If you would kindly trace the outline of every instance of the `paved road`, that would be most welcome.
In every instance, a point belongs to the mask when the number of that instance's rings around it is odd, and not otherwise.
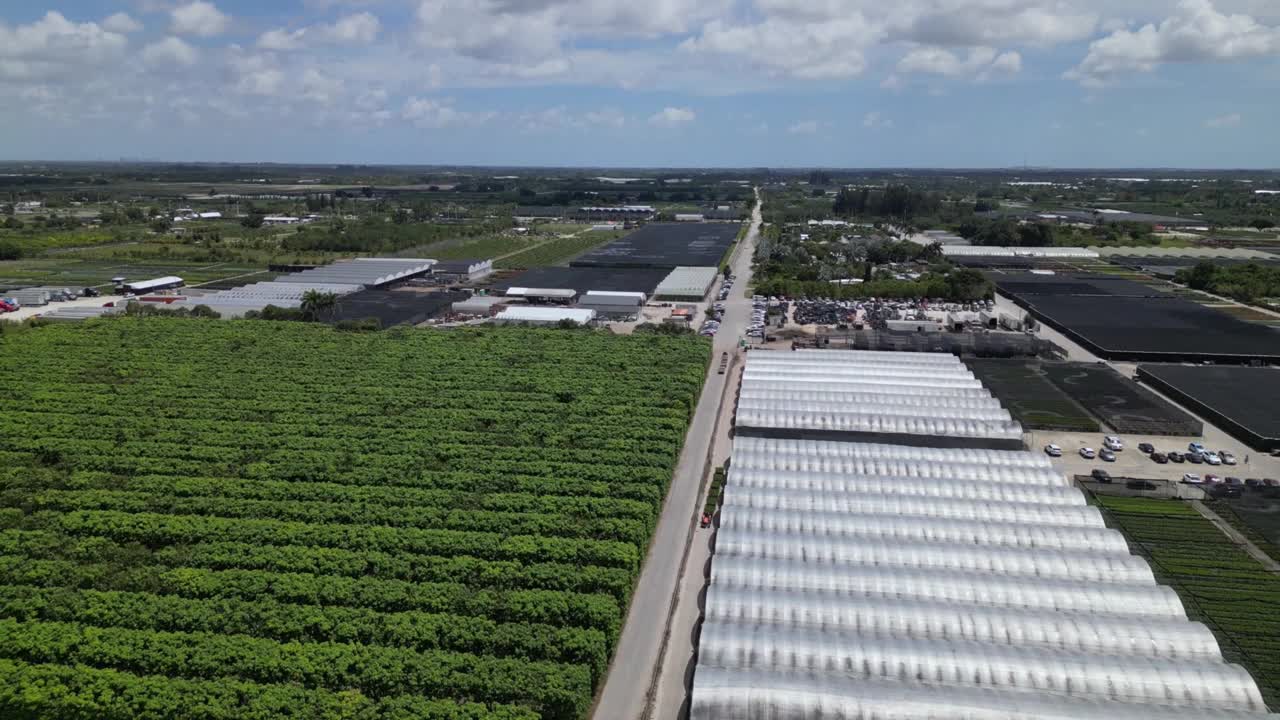
[[[702,393],[636,589],[611,667],[593,713],[596,720],[635,720],[643,716],[652,699],[651,694],[686,550],[701,509],[700,501],[704,470],[728,376],[718,374],[719,358],[723,352],[734,353],[750,319],[751,305],[745,294],[750,278],[751,255],[757,239],[761,214],[758,202],[750,230],[734,256],[732,267],[737,277],[720,330],[714,339],[714,355]]]

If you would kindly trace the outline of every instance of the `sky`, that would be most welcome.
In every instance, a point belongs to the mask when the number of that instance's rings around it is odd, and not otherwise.
[[[269,0],[0,0],[0,160],[153,160],[238,162],[683,167],[1280,167],[1280,0]]]

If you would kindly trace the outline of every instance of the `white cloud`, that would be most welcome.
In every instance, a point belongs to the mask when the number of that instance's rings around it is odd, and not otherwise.
[[[1210,0],[1182,0],[1177,6],[1174,15],[1156,24],[1149,23],[1134,31],[1122,29],[1091,43],[1088,53],[1079,65],[1064,74],[1065,78],[1075,80],[1088,87],[1098,87],[1109,83],[1119,76],[1135,73],[1150,73],[1164,63],[1225,62],[1280,54],[1280,28],[1263,25],[1247,14],[1224,14],[1218,11]]]
[[[615,108],[605,108],[600,110],[587,112],[584,117],[587,123],[592,125],[605,127],[620,128],[624,127],[626,123],[626,119],[623,113]]]
[[[142,57],[145,62],[154,66],[189,66],[194,65],[198,58],[198,50],[178,37],[170,36],[148,45],[142,51]]]
[[[692,109],[676,107],[667,107],[649,117],[649,123],[654,126],[665,128],[676,128],[693,122],[696,118],[696,114]]]
[[[840,17],[818,23],[801,22],[783,18],[770,18],[757,24],[733,26],[718,20],[710,22],[699,35],[683,42],[680,47],[685,52],[697,55],[720,56],[731,64],[744,59],[754,69],[770,77],[791,77],[803,79],[827,79],[855,77],[866,69],[865,52],[876,43],[880,31],[868,22],[861,13],[854,11]]]
[[[929,74],[952,78],[969,78],[984,80],[1017,74],[1021,69],[1021,55],[1015,51],[1000,53],[992,47],[978,47],[970,49],[966,57],[962,58],[952,51],[938,47],[920,47],[912,50],[899,61],[895,69],[895,82],[904,74]]]
[[[73,23],[57,12],[49,11],[40,19],[29,24],[11,27],[0,21],[0,79],[20,81],[35,81],[74,76],[102,69],[103,64],[122,58],[128,43],[127,38],[122,34],[108,30],[95,23]]]
[[[301,28],[296,30],[290,31],[283,29],[277,29],[266,32],[259,36],[257,43],[258,47],[266,50],[283,51],[297,50],[304,47],[304,38],[308,32],[306,28]]]
[[[184,35],[193,35],[203,37],[213,37],[223,33],[230,27],[230,17],[223,13],[212,3],[201,0],[196,1],[176,7],[170,11],[172,33]]]
[[[453,107],[449,101],[426,98],[411,97],[405,102],[400,116],[417,127],[427,129],[440,129],[468,125],[481,124],[493,118],[493,113],[473,113],[459,110]]]
[[[363,12],[344,17],[331,25],[323,26],[318,34],[324,39],[335,44],[355,45],[371,43],[376,39],[381,29],[381,23],[377,17],[367,12]]]
[[[1044,47],[1079,41],[1091,37],[1099,21],[1098,15],[1092,11],[1078,9],[1070,3],[1044,0],[901,0],[884,4],[885,20],[893,38],[919,43],[957,47],[1009,44]]]
[[[1211,118],[1205,121],[1205,126],[1214,129],[1226,129],[1239,127],[1242,123],[1242,116],[1237,112]]]
[[[143,25],[126,13],[118,12],[106,18],[102,22],[102,27],[107,30],[116,33],[127,34],[137,32],[143,30]]]
[[[877,111],[873,111],[865,114],[863,118],[863,126],[867,128],[876,129],[889,129],[894,127],[894,121],[883,116],[881,112]]]
[[[817,133],[819,129],[819,122],[812,120],[800,121],[790,126],[787,130],[788,134],[797,135],[812,135]]]

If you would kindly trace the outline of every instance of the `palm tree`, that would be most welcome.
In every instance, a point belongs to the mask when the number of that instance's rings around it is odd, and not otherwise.
[[[323,318],[331,316],[337,307],[337,294],[330,292],[322,292],[312,289],[306,291],[303,295],[301,305],[302,310],[309,321],[319,321]]]

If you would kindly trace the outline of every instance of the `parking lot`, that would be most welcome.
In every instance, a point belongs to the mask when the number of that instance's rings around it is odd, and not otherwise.
[[[1028,444],[1036,451],[1043,452],[1046,445],[1051,443],[1062,447],[1063,457],[1053,459],[1053,464],[1069,477],[1076,475],[1088,475],[1094,468],[1102,468],[1115,477],[1124,477],[1178,481],[1187,473],[1195,473],[1202,477],[1208,474],[1224,477],[1280,479],[1280,459],[1256,452],[1211,426],[1206,425],[1206,437],[1132,436],[1120,436],[1126,448],[1115,453],[1116,462],[1105,462],[1099,459],[1087,460],[1078,455],[1082,447],[1102,450],[1103,433],[1071,433],[1051,431],[1034,431],[1028,434]],[[1186,454],[1190,442],[1201,442],[1211,451],[1227,450],[1237,458],[1237,466],[1212,466],[1187,462],[1160,465],[1138,450],[1138,445],[1145,442],[1152,444],[1158,452],[1178,451]]]

